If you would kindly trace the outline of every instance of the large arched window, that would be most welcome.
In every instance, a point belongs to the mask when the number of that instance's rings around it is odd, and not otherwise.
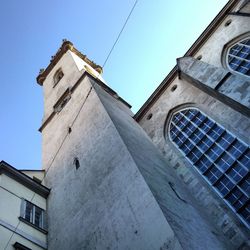
[[[169,128],[170,138],[176,146],[207,181],[212,186],[232,209],[244,222],[249,228],[250,226],[250,148],[244,143],[200,111],[194,108],[187,108],[173,114],[171,119]]]
[[[239,73],[247,76],[250,77],[250,37],[247,38],[242,40],[241,40],[236,43],[235,43],[230,47],[228,48],[227,59],[227,64],[230,69]]]

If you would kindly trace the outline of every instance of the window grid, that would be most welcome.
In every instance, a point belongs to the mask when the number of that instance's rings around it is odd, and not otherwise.
[[[241,74],[245,75],[250,76],[250,38],[246,39],[237,43],[230,48],[228,54],[227,58],[229,67],[234,71],[236,71]]]
[[[250,148],[218,124],[198,110],[194,108],[182,110],[174,114],[170,123],[170,138],[178,148],[196,168],[201,173],[208,183],[212,185],[213,187],[233,210],[244,222],[250,228],[250,176],[249,172],[250,166]]]
[[[24,215],[21,215],[25,220],[31,223],[40,228],[44,229],[44,210],[35,205],[30,202],[26,200],[23,200],[23,208],[22,214]]]

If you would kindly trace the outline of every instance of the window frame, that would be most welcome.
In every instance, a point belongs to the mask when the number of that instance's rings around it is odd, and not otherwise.
[[[250,76],[246,74],[242,73],[239,71],[234,70],[229,64],[229,53],[231,48],[241,42],[245,40],[246,40],[250,39],[250,32],[249,32],[242,34],[233,39],[224,46],[222,56],[222,65],[226,68],[232,73],[245,77],[248,79],[250,78]],[[240,60],[244,60],[244,58],[240,58]]]
[[[247,179],[250,174],[250,171],[248,170],[247,174],[231,188],[227,194],[223,196],[223,195],[208,178],[204,174],[208,172],[214,165],[219,171],[220,168],[217,162],[225,152],[229,153],[227,150],[236,142],[241,142],[247,149],[245,150],[240,157],[234,159],[234,163],[230,165],[230,167],[222,173],[222,174],[215,183],[222,179],[224,177],[228,177],[228,172],[233,169],[234,165],[244,154],[243,153],[246,152],[250,149],[249,145],[236,136],[219,123],[214,120],[208,115],[195,106],[189,105],[174,111],[175,112],[171,112],[166,125],[168,130],[166,130],[169,139],[178,150],[192,166],[192,167],[202,178],[208,185],[211,190],[225,202],[232,211],[244,224],[248,228],[250,228],[250,225],[243,216],[239,214],[238,210],[225,199],[231,194],[234,194],[233,191],[235,188],[239,187],[238,184]],[[197,124],[195,129],[185,140],[191,140],[189,139],[197,128],[201,131],[202,130],[204,135],[198,142],[194,143],[192,142],[194,145],[188,154],[184,153],[184,151],[180,148],[186,143],[182,143],[180,147],[172,138],[171,133],[171,126],[173,119],[175,115],[186,110],[195,110],[202,114],[205,118],[204,121],[207,119],[213,122],[211,129],[206,132],[200,128]],[[202,152],[202,156],[195,162],[192,162],[188,155],[195,147],[200,150],[200,147],[198,145],[206,136],[209,137],[208,134],[212,129],[215,124],[223,130],[223,131],[219,138],[222,138],[222,133],[227,133],[235,139],[228,145],[226,149],[222,147],[223,151],[217,159],[212,161],[209,157],[209,159],[212,163],[207,169],[204,173],[202,173],[196,164],[207,152]],[[205,151],[209,151],[213,145],[218,144],[217,139],[212,138],[212,143],[210,147]],[[179,132],[186,134],[183,129]],[[247,192],[241,188],[243,191],[243,195]],[[230,181],[234,180],[230,175]],[[231,156],[235,157],[234,156],[231,152]],[[243,165],[244,168],[248,168],[247,167]],[[243,207],[247,205],[247,201],[246,203]]]
[[[15,244],[13,244],[13,246],[15,249],[16,250],[33,250],[23,245],[18,242],[15,242]]]
[[[40,207],[27,200],[23,198],[22,198],[21,202],[20,215],[19,219],[23,222],[24,222],[44,233],[47,233],[46,228],[46,211]],[[28,205],[32,207],[32,210],[30,219],[26,218],[26,213]],[[41,218],[39,218],[39,222],[37,225],[36,220],[36,214],[37,210],[41,212]]]

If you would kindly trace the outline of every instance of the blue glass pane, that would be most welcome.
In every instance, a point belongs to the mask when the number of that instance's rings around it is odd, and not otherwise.
[[[227,149],[229,145],[233,142],[234,138],[234,137],[227,132],[225,132],[225,134],[224,132],[220,138],[219,138],[217,142],[218,142],[218,143],[222,148]]]
[[[179,147],[184,143],[185,139],[185,136],[184,138],[182,134],[181,134],[177,136],[176,136],[174,140],[174,141]]]
[[[207,169],[211,167],[212,163],[204,154],[199,160],[200,161],[195,162],[197,163],[195,164],[198,169],[203,173],[206,171],[207,171]]]
[[[228,177],[224,176],[215,184],[215,186],[222,195],[222,196],[226,196],[234,186],[234,184]]]
[[[242,195],[236,202],[235,202],[233,206],[236,210],[236,211],[240,209],[248,200],[247,196],[243,194]]]
[[[197,146],[204,152],[212,146],[213,142],[211,139],[206,136],[204,136],[202,140],[199,142]]]
[[[247,74],[246,73],[248,70],[248,68],[247,68],[242,65],[236,70],[239,72],[243,74]]]
[[[197,128],[194,132],[190,137],[191,140],[196,144],[204,137],[204,133],[202,131]]]
[[[247,168],[248,168],[249,171],[250,169],[250,150],[249,148],[246,152],[239,160],[240,163]]]
[[[206,133],[209,131],[214,124],[215,123],[207,118],[200,126],[201,129]]]
[[[237,139],[228,149],[227,151],[237,159],[246,151],[247,148],[248,147],[239,141]]]
[[[208,135],[214,139],[215,140],[217,140],[221,135],[224,131],[225,130],[220,127],[220,125],[219,127],[216,123],[208,133]]]
[[[248,196],[250,199],[250,176],[248,175],[249,176],[245,178],[239,185],[242,189]]]
[[[237,183],[242,180],[245,175],[246,177],[246,175],[248,172],[245,168],[238,163],[236,162],[232,167],[227,173],[228,176],[232,178],[235,182],[236,183]]]
[[[248,204],[240,211],[239,212],[241,215],[250,226],[250,205],[248,200]]]
[[[219,146],[215,144],[208,150],[207,149],[206,155],[209,156],[210,159],[214,161],[216,161],[217,158],[222,154],[224,150]]]
[[[229,54],[233,55],[237,55],[243,46],[241,45],[236,44],[236,45],[231,48],[229,52]]]
[[[243,44],[250,45],[250,39],[247,39],[241,42]]]
[[[172,127],[170,130],[170,136],[172,140],[178,135],[179,131],[176,127]]]
[[[189,136],[195,131],[196,127],[192,124],[191,123],[183,129],[183,132],[187,134]]]
[[[229,64],[233,70],[237,69],[241,63],[241,60],[236,58],[232,58],[234,59],[232,60],[231,61]]]
[[[231,167],[235,160],[227,153],[225,153],[227,152],[223,153],[221,157],[216,161],[218,162],[216,162],[220,169],[224,172],[230,168],[228,167]]]
[[[193,145],[189,140],[186,140],[185,142],[180,148],[183,152],[185,155],[189,153],[194,147],[194,143]]]
[[[231,69],[245,75],[249,75],[250,73],[250,60],[249,62],[250,56],[250,46],[248,45],[249,41],[249,39],[247,39],[243,41],[234,45],[229,51],[228,59],[228,63]]]
[[[238,187],[234,188],[232,192],[227,196],[227,199],[230,203],[232,205],[243,195],[242,191],[238,188],[236,188]]]
[[[176,125],[178,122],[182,117],[181,113],[178,113],[174,115],[172,119],[172,123],[173,121]]]
[[[210,183],[214,184],[223,174],[216,166],[212,166],[205,174],[206,178],[208,179]]]
[[[202,152],[197,148],[195,148],[188,154],[188,158],[194,163],[202,156]]]
[[[187,116],[189,120],[192,120],[193,117],[195,117],[195,115],[199,112],[195,109],[188,109],[190,110],[186,110],[185,115],[186,116]]]
[[[182,130],[189,122],[184,116],[183,118],[179,120],[177,124],[176,124],[179,129]]]
[[[192,121],[198,126],[204,121],[206,117],[202,114],[200,113],[198,113],[193,119]]]

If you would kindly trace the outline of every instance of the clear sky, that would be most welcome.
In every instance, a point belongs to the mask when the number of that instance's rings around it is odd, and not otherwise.
[[[63,38],[70,40],[75,46],[80,51],[101,66],[106,58],[134,3],[134,0],[73,0],[69,1],[61,0],[24,0],[1,1],[0,19],[1,35],[0,43],[1,53],[1,65],[0,70],[1,82],[0,115],[0,160],[4,160],[18,169],[41,169],[41,135],[38,131],[43,115],[43,103],[42,88],[35,82],[40,68],[45,68],[49,63],[50,57],[55,54],[61,44]],[[177,58],[182,56],[227,2],[226,0],[139,0],[137,5],[104,69],[103,76],[106,81],[116,92],[133,106],[132,110],[136,112],[174,66]]]

